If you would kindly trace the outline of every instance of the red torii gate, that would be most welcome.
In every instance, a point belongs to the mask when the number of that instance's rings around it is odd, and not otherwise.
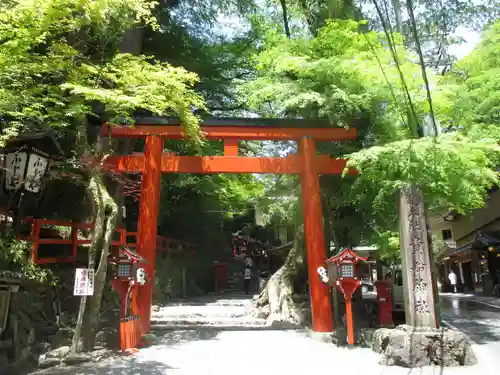
[[[295,174],[299,174],[301,179],[308,269],[312,310],[313,330],[319,332],[333,332],[333,324],[328,286],[325,286],[317,275],[316,269],[324,264],[326,256],[323,227],[323,216],[320,195],[319,174],[341,174],[346,166],[346,160],[330,158],[326,155],[317,155],[315,141],[347,141],[356,139],[356,129],[331,128],[326,121],[235,119],[205,120],[202,125],[202,132],[207,140],[224,140],[224,156],[180,156],[170,153],[163,153],[163,139],[184,139],[184,132],[178,119],[155,118],[147,124],[138,124],[133,127],[103,125],[103,136],[145,138],[144,154],[134,154],[127,156],[110,156],[104,161],[104,166],[120,172],[142,172],[137,243],[138,253],[148,261],[145,267],[148,275],[154,275],[156,242],[161,173],[182,173],[205,174],[230,173]],[[285,157],[247,157],[238,155],[238,144],[239,140],[292,140],[298,142],[299,154]],[[150,319],[152,299],[152,281],[140,288],[138,299],[143,334],[150,330]],[[307,124],[322,127],[304,127]],[[157,121],[158,125],[150,124]]]

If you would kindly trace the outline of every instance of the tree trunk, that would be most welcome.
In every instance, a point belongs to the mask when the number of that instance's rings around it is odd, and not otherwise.
[[[92,236],[92,242],[89,250],[88,269],[95,269],[95,261],[97,252],[101,248],[104,230],[105,212],[104,200],[100,186],[101,181],[95,174],[90,180],[88,190],[93,200],[94,210],[95,214],[94,219],[95,224]],[[86,296],[82,296],[81,299],[78,316],[72,342],[72,352],[80,352],[80,341],[82,328],[84,324],[86,307],[89,298]],[[97,286],[94,280],[94,288]],[[94,293],[95,295],[96,289],[94,289]]]
[[[291,34],[288,19],[288,12],[287,7],[286,0],[280,0],[280,2],[282,10],[283,24],[286,36],[289,38],[291,38]]]
[[[302,323],[300,316],[297,312],[296,305],[292,298],[296,278],[305,270],[305,251],[302,240],[297,236],[294,241],[294,244],[287,257],[284,264],[271,276],[255,303],[255,307],[259,309],[269,321],[277,321],[290,322],[296,324]]]
[[[85,329],[83,346],[86,351],[92,350],[95,344],[95,339],[98,331],[100,319],[100,309],[102,297],[106,283],[107,268],[108,264],[107,258],[111,247],[116,226],[118,214],[118,207],[113,199],[109,194],[101,178],[95,178],[96,182],[95,190],[92,191],[94,196],[99,197],[102,203],[102,210],[99,230],[97,230],[97,221],[96,224],[96,230],[100,238],[100,257],[98,266],[95,274],[94,289],[94,295],[88,299],[84,322]],[[94,253],[94,264],[96,257],[97,253]]]

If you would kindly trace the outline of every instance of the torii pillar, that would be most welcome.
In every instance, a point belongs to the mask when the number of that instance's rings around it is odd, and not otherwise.
[[[316,148],[315,141],[309,137],[303,137],[298,143],[302,167],[300,176],[301,180],[303,209],[305,235],[310,293],[313,322],[313,330],[316,332],[333,332],[333,320],[330,299],[329,287],[322,283],[317,273],[317,268],[324,265],[327,258],[326,254],[323,224],[323,218],[319,179],[319,175],[315,165],[316,157]]]
[[[140,288],[137,302],[139,310],[139,316],[142,334],[150,331],[150,321],[153,291],[156,253],[156,246],[158,219],[158,215],[160,199],[161,162],[163,150],[163,140],[161,136],[157,135],[148,135],[145,140],[144,159],[144,167],[142,173],[142,177],[139,207],[139,217],[137,239],[137,247],[139,254],[148,261],[144,266],[147,277],[147,281],[145,285]]]

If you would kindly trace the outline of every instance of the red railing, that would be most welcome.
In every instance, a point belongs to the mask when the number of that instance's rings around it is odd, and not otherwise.
[[[32,226],[28,236],[20,236],[19,238],[32,242],[32,247],[31,258],[35,264],[71,263],[75,264],[77,260],[78,247],[82,245],[90,245],[92,241],[89,239],[79,239],[79,231],[84,230],[93,230],[95,223],[76,223],[71,221],[53,220],[37,219],[29,218],[24,221]],[[157,236],[157,252],[164,253],[177,253],[186,254],[192,256],[196,255],[196,247],[194,244],[160,236]],[[64,257],[39,257],[39,251],[40,245],[64,245],[71,246],[71,250],[69,255]],[[124,228],[119,228],[115,231],[119,235],[119,239],[112,242],[112,246],[116,247],[121,246],[126,246],[132,248],[136,248],[136,242],[137,232],[127,232]],[[67,227],[71,228],[71,233],[70,238],[66,239],[60,237],[59,230],[55,235],[59,237],[46,238],[48,237],[41,237],[41,230],[43,226],[50,226]]]

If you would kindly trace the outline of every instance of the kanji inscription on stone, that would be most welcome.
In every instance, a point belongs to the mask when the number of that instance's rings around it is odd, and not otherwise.
[[[423,197],[422,193],[416,186],[407,186],[401,189],[399,206],[400,226],[400,233],[404,279],[407,324],[417,327],[437,328],[437,323],[435,307],[435,299],[432,286],[433,281],[432,268],[430,260],[429,247]]]

